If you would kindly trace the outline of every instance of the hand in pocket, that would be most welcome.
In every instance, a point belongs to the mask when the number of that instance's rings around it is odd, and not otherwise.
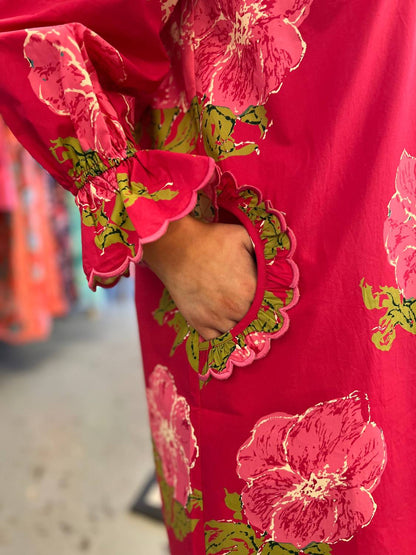
[[[256,289],[256,266],[254,258],[254,250],[249,236],[243,225],[218,223],[206,224],[186,215],[186,217],[170,224],[167,232],[161,239],[144,246],[144,259],[149,266],[158,276],[168,289],[179,310],[191,326],[195,328],[205,339],[212,339],[229,330],[245,316],[254,298]]]

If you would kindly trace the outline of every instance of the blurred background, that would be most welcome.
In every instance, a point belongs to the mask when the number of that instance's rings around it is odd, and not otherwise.
[[[72,199],[22,150],[0,119],[0,518],[0,555],[73,555],[81,552],[94,555],[168,554],[167,539],[162,523],[131,510],[154,474],[134,305],[133,278],[124,278],[114,290],[89,291],[81,267],[78,212]],[[160,506],[157,488],[150,488],[145,499],[151,510]]]

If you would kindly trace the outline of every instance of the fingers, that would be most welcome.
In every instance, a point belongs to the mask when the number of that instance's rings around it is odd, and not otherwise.
[[[189,324],[206,340],[212,340],[226,333],[245,317],[255,297],[256,283],[256,263],[253,244],[249,235],[244,226],[235,224],[202,224],[194,230],[193,240],[189,242],[187,237],[185,253],[179,266],[175,260],[167,265],[168,270],[164,277],[164,282],[177,306]]]
[[[225,331],[221,331],[217,329],[211,328],[195,328],[198,333],[206,340],[211,340],[221,336],[226,330]]]
[[[212,325],[203,325],[195,326],[196,331],[206,340],[211,340],[221,336],[225,333],[229,331],[238,324],[241,318],[234,319],[233,317],[229,318],[223,316],[220,321],[217,317],[217,321],[215,323],[215,327],[212,327]],[[243,316],[246,314],[244,312]]]
[[[204,340],[209,341],[221,336],[223,334],[217,330],[211,330],[213,329],[207,330],[201,329],[197,329],[197,330],[200,335]]]
[[[223,319],[221,323],[216,322],[216,327],[206,326],[201,326],[195,327],[196,331],[206,340],[211,340],[216,338],[231,330],[238,322],[237,320],[225,320]]]

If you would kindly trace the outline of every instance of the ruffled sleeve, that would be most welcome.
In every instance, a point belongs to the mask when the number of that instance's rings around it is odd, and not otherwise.
[[[135,139],[135,129],[152,96],[169,69],[169,62],[160,39],[160,32],[175,3],[143,0],[86,2],[78,0],[19,2],[17,7],[7,0],[0,0],[0,111],[15,135],[36,159],[66,188],[73,193],[81,213],[84,269],[91,288],[111,285],[127,272],[130,261],[139,261],[142,254],[142,245],[157,239],[166,231],[169,222],[180,218],[190,212],[195,204],[197,191],[206,185],[214,172],[214,161],[208,157],[162,151],[140,149]]]

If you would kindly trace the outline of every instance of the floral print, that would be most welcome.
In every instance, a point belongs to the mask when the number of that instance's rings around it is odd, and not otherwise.
[[[107,159],[103,158],[94,150],[83,150],[79,140],[75,137],[60,137],[51,141],[50,151],[59,164],[63,164],[63,168],[67,170],[67,174],[73,181],[77,189],[77,202],[82,205],[87,204],[93,209],[96,208],[95,199],[110,200],[112,196],[113,192],[105,178],[100,177],[110,169],[117,167],[125,160],[129,159],[136,154],[136,150],[133,144],[129,142],[127,148],[124,159],[118,158]],[[86,197],[88,188],[84,186],[92,180],[94,178],[93,194],[90,198]]]
[[[230,173],[224,173],[221,179],[221,183],[217,188],[218,195],[217,200],[218,205],[244,220],[253,241],[257,258],[258,284],[256,295],[251,308],[241,322],[228,332],[210,341],[204,340],[195,329],[191,328],[179,312],[167,291],[163,295],[154,316],[160,325],[168,325],[176,331],[176,338],[171,352],[171,356],[180,344],[184,342],[188,359],[193,369],[198,372],[202,381],[207,382],[211,376],[222,380],[230,377],[235,366],[241,367],[250,365],[254,360],[265,357],[270,350],[271,340],[282,336],[290,326],[287,311],[297,303],[299,297],[298,286],[299,272],[292,258],[295,247],[295,239],[290,229],[288,229],[283,215],[262,199],[261,194],[252,187],[237,188],[234,178]]]
[[[194,465],[198,454],[198,448],[194,430],[190,418],[190,408],[184,397],[178,394],[173,378],[166,367],[157,365],[150,376],[149,384],[146,390],[149,410],[151,431],[156,451],[160,455],[164,478],[167,484],[173,488],[174,497],[182,506],[186,504],[191,491],[190,472]]]
[[[165,44],[172,58],[178,61],[160,86],[160,93],[155,102],[155,107],[164,108],[179,106],[186,109],[195,93],[207,103],[228,108],[235,114],[241,114],[251,106],[263,105],[271,94],[279,90],[286,75],[298,67],[303,57],[306,47],[298,28],[308,14],[312,0],[218,0],[208,3],[198,0],[187,0],[177,17],[168,24],[169,31],[165,35]],[[182,74],[188,70],[195,73],[194,89],[190,90]]]
[[[257,554],[266,555],[330,555],[332,552],[331,546],[327,544],[312,542],[307,546],[300,550],[292,544],[273,542],[267,534],[261,534],[249,524],[247,522],[242,510],[241,496],[237,492],[230,493],[225,488],[225,497],[224,501],[227,508],[230,512],[230,518],[226,520],[210,520],[205,523],[205,551],[207,555],[222,555],[235,552],[247,555],[253,555]]]
[[[197,190],[204,186],[209,179],[213,168],[213,161],[205,157],[202,168],[200,158],[193,155],[186,155],[186,167],[192,171],[192,179],[201,180],[198,184],[182,183],[179,191],[174,185],[183,171],[180,166],[185,161],[177,153],[154,151],[138,151],[129,140],[124,159],[118,158],[106,159],[93,150],[84,151],[76,137],[60,137],[51,141],[52,146],[50,150],[54,158],[66,173],[76,188],[75,199],[80,209],[82,222],[82,237],[85,247],[84,258],[84,269],[91,287],[112,285],[123,274],[128,275],[130,261],[136,262],[142,257],[142,240],[153,240],[164,233],[168,222],[188,213],[195,205],[197,198]],[[148,169],[156,165],[159,170],[158,180]],[[166,157],[178,160],[179,164],[171,167]],[[163,205],[162,211],[150,206],[154,204]],[[170,219],[166,220],[167,212],[170,212]]]
[[[363,278],[360,283],[364,302],[367,309],[384,311],[377,325],[373,328],[372,341],[379,350],[386,351],[390,350],[400,328],[416,336],[416,159],[404,151],[401,157],[396,176],[396,191],[389,202],[388,215],[384,225],[384,240],[389,262],[395,269],[395,275],[397,287],[382,286],[377,290]]]
[[[306,47],[298,30],[298,26],[304,18],[312,0],[275,1],[271,0],[218,0],[207,7],[204,2],[197,2],[195,13],[195,56],[197,89],[206,95],[209,103],[228,107],[238,115],[250,106],[264,104],[270,94],[279,90],[286,74],[298,66],[303,56]]]
[[[173,533],[176,539],[181,542],[194,531],[201,518],[203,505],[202,492],[191,486],[190,471],[195,465],[198,454],[198,447],[193,426],[190,417],[190,408],[184,397],[179,395],[172,375],[165,366],[157,365],[148,379],[147,396],[151,430],[153,441],[156,474],[159,484],[162,501],[162,507],[165,524]]]
[[[318,404],[300,415],[292,416],[282,413],[273,413],[259,420],[254,427],[251,435],[238,452],[238,474],[246,482],[241,495],[244,512],[250,525],[263,532],[269,534],[272,540],[292,544],[301,549],[313,542],[335,543],[340,540],[349,540],[363,527],[370,523],[377,508],[372,493],[379,482],[386,463],[386,449],[382,431],[370,419],[368,401],[364,395],[355,392],[346,397]]]
[[[112,286],[124,275],[128,275],[130,263],[141,260],[143,244],[157,239],[165,232],[169,222],[179,219],[189,213],[196,204],[198,191],[209,181],[214,171],[214,161],[209,157],[138,149],[134,136],[136,98],[123,93],[134,83],[139,88],[141,81],[151,88],[147,79],[134,65],[128,64],[119,51],[94,32],[78,22],[54,27],[36,28],[24,31],[23,53],[29,64],[28,78],[29,88],[48,110],[46,120],[53,122],[60,135],[43,137],[50,147],[46,148],[42,162],[74,196],[81,213],[82,222],[83,266],[91,288]],[[169,14],[175,5],[167,1],[163,7]],[[40,106],[40,113],[45,114],[44,106]]]
[[[389,214],[385,223],[384,232],[385,245],[390,263],[394,266],[395,270],[397,286],[406,299],[416,298],[416,159],[404,151],[401,158],[396,177],[396,191],[389,204]]]
[[[162,501],[162,508],[165,525],[172,531],[176,539],[181,542],[191,533],[194,531],[200,520],[203,507],[203,501],[202,492],[195,488],[192,489],[185,505],[179,502],[174,496],[174,488],[166,482],[164,475],[162,461],[160,455],[154,448],[155,468],[160,490]]]
[[[30,65],[29,81],[37,97],[59,116],[71,116],[81,147],[85,151],[92,150],[108,157],[119,157],[124,155],[127,147],[127,139],[119,121],[120,117],[104,93],[96,73],[86,68],[85,49],[78,46],[67,33],[58,26],[50,31],[37,30],[28,30],[23,52]],[[122,58],[116,50],[97,35],[79,24],[73,24],[72,29],[75,37],[82,37],[82,40],[96,56],[105,59],[106,74],[116,83],[121,83],[126,79],[126,75]],[[130,101],[125,96],[127,115],[131,112]]]
[[[385,351],[389,351],[393,343],[397,336],[397,330],[401,328],[405,331],[410,333],[416,336],[416,299],[405,299],[397,288],[386,286],[382,286],[377,290],[367,283],[363,277],[360,283],[364,303],[367,309],[372,310],[381,310],[382,314],[377,325],[373,328],[372,341],[378,350]]]
[[[251,106],[241,114],[237,116],[227,107],[219,107],[209,104],[201,107],[201,113],[200,117],[201,125],[201,134],[204,146],[205,152],[216,160],[223,160],[231,156],[245,156],[254,153],[259,153],[260,148],[257,142],[247,140],[248,125],[258,129],[258,137],[256,140],[264,139],[269,123],[266,110],[264,106]]]
[[[258,128],[258,140],[263,139],[270,124],[265,106],[251,106],[241,114],[237,116],[228,108],[203,103],[195,96],[189,109],[183,112],[179,107],[171,108],[152,108],[149,127],[153,148],[187,153],[204,150],[207,155],[218,161],[234,156],[243,156],[260,152],[259,143],[247,139],[247,133],[253,133],[249,127]]]

